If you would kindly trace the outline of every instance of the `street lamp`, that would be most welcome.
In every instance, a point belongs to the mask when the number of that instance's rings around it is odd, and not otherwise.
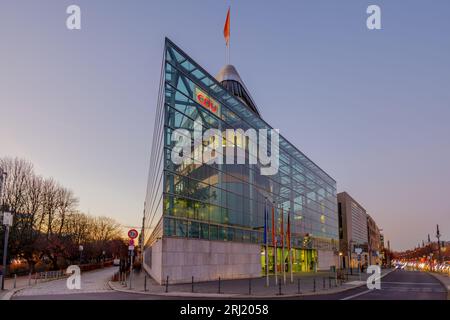
[[[0,170],[0,202],[0,206],[3,206],[3,194],[4,186],[6,183],[7,174],[1,167]]]
[[[80,258],[79,259],[79,263],[80,267],[82,263],[82,253],[84,249],[85,248],[81,245],[79,245]]]
[[[9,230],[13,223],[13,214],[10,212],[4,211],[2,217],[3,215],[3,220],[2,222],[5,228],[4,248],[3,251],[3,262],[2,260],[3,266],[3,274],[1,280],[1,289],[4,290],[4,280],[7,274],[7,254],[8,244],[9,234]]]

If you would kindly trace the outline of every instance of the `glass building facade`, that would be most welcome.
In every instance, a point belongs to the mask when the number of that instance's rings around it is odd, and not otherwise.
[[[270,268],[273,272],[272,206],[274,207],[276,243],[280,246],[281,222],[287,235],[289,214],[294,271],[312,271],[317,260],[317,250],[337,251],[338,243],[338,219],[335,181],[294,146],[280,135],[279,152],[279,169],[277,174],[269,176],[260,175],[260,164],[197,164],[184,163],[177,165],[171,159],[174,142],[172,138],[175,129],[185,129],[192,133],[196,119],[201,119],[204,130],[212,128],[222,131],[229,129],[272,129],[261,117],[258,111],[248,105],[210,75],[173,43],[166,39],[161,81],[154,132],[144,216],[145,246],[150,248],[154,242],[164,237],[170,237],[259,244],[264,253],[264,225],[267,224],[268,234]],[[223,142],[212,141],[208,143],[222,143],[223,147],[239,148],[245,145],[245,141],[240,141],[238,136],[228,140],[224,134]],[[262,253],[262,271],[266,262]],[[265,220],[265,208],[267,208],[269,218]],[[192,142],[194,153],[197,146]],[[246,150],[246,160],[250,156]],[[152,262],[143,260],[148,264]]]

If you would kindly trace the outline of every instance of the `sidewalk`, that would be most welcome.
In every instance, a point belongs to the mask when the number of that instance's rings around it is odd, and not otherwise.
[[[266,278],[264,277],[253,279],[227,280],[218,281],[202,282],[197,282],[186,284],[170,284],[170,278],[166,293],[166,285],[158,285],[153,279],[141,272],[133,274],[132,283],[132,289],[129,288],[129,280],[125,284],[121,282],[109,282],[110,287],[114,290],[123,292],[178,297],[198,297],[211,298],[215,297],[228,298],[275,298],[304,295],[329,294],[345,291],[366,284],[366,279],[370,276],[365,273],[361,275],[361,282],[358,274],[348,275],[348,281],[341,283],[341,280],[336,281],[334,273],[324,272],[295,274],[293,283],[290,283],[290,275],[286,273],[286,285],[283,281],[283,276],[278,276],[278,285],[275,285],[275,277],[271,276],[269,281],[270,285],[266,288]],[[386,275],[391,269],[382,269],[382,276]]]
[[[41,272],[32,274],[32,275],[16,277],[16,278],[13,277],[5,279],[4,286],[4,290],[0,290],[0,300],[7,300],[17,292],[24,289],[33,287],[37,284],[51,281],[61,279],[67,277],[60,271],[50,271],[48,272]]]
[[[442,273],[429,272],[429,274],[430,274],[438,280],[447,290],[447,300],[450,300],[450,276]]]

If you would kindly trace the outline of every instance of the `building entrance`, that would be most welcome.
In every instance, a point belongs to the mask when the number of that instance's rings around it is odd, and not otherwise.
[[[317,259],[317,251],[313,249],[292,249],[293,268],[293,272],[312,272],[316,271]],[[284,256],[282,248],[277,248],[277,259],[276,268],[278,274],[282,274],[284,266],[286,272],[289,272],[289,253],[286,247],[284,251]],[[275,274],[275,269],[274,248],[269,246],[268,250],[269,268],[269,274]],[[265,249],[264,245],[261,249],[261,260],[262,274],[265,275],[266,273],[266,260]]]

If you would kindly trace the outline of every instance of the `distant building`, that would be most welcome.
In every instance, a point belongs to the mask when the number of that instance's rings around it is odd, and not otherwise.
[[[368,252],[369,264],[381,264],[381,252],[382,246],[381,248],[380,234],[381,236],[380,230],[375,221],[370,215],[367,215],[368,242]]]
[[[338,205],[338,212],[340,244],[340,250],[342,254],[341,268],[346,268],[350,267],[354,268],[358,267],[360,261],[363,264],[369,263],[368,237],[367,214],[364,208],[346,192],[337,193]],[[362,260],[358,261],[357,248],[363,250],[359,258]]]

